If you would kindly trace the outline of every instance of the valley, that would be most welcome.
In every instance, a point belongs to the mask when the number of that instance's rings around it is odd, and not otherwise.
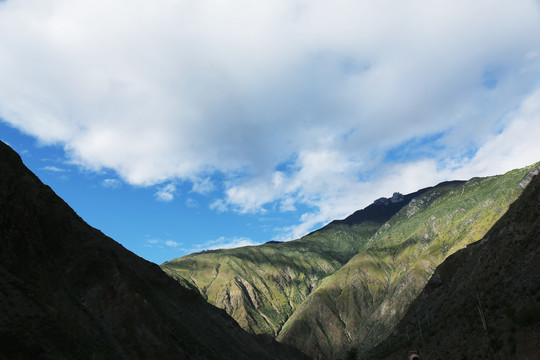
[[[437,266],[453,253],[481,239],[505,213],[512,202],[520,196],[528,180],[527,175],[536,169],[534,165],[498,176],[445,183],[418,192],[411,196],[383,221],[336,221],[313,233],[291,242],[233,249],[209,251],[190,255],[164,263],[161,267],[177,280],[196,289],[211,303],[225,310],[247,330],[253,333],[266,333],[275,337],[280,341],[297,347],[315,359],[341,359],[352,349],[359,352],[367,351],[386,338],[434,273]],[[371,207],[391,204],[390,199],[376,201]]]

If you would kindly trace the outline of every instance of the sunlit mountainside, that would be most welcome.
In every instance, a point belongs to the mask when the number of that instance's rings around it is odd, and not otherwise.
[[[405,315],[394,330],[391,336],[369,354],[369,359],[403,359],[404,349],[421,349],[422,356],[427,359],[461,358],[520,359],[540,359],[540,258],[540,177],[536,176],[519,199],[513,203],[508,211],[481,240],[457,252],[446,260],[438,267],[425,288],[409,307]]]
[[[317,359],[338,359],[353,347],[365,352],[388,336],[440,263],[451,254],[482,238],[520,195],[527,183],[524,179],[536,165],[497,176],[472,179],[466,182],[449,182],[402,197],[397,194],[390,199],[380,199],[369,207],[345,220],[333,222],[324,228],[295,241],[234,249],[209,251],[190,255],[164,263],[162,268],[180,282],[193,286],[211,303],[224,309],[249,332],[273,334],[280,341],[293,345]],[[368,216],[376,210],[388,210],[384,216]]]

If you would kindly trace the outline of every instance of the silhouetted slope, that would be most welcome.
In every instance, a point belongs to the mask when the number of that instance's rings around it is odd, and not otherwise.
[[[540,176],[536,176],[518,200],[511,205],[508,211],[492,228],[481,241],[473,244],[449,257],[438,267],[425,288],[412,304],[403,319],[393,331],[393,335],[377,348],[372,359],[402,360],[408,349],[418,348],[425,359],[540,359]]]
[[[0,359],[278,359],[305,358],[299,352],[276,343],[273,339],[254,336],[245,332],[223,311],[208,304],[194,291],[185,288],[169,277],[158,266],[140,258],[87,224],[70,208],[22,164],[20,157],[4,143],[0,142]]]

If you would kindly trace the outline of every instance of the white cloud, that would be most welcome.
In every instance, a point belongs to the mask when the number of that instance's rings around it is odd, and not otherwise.
[[[540,88],[524,99],[524,100],[517,109],[508,114],[508,124],[500,134],[493,135],[481,146],[472,159],[455,172],[462,173],[465,178],[475,176],[488,175],[502,173],[511,169],[530,165],[540,160]]]
[[[216,187],[214,183],[211,179],[210,177],[206,177],[202,179],[192,179],[193,183],[192,191],[198,193],[205,195],[210,193],[216,189]]]
[[[220,199],[216,199],[210,206],[210,209],[214,210],[218,212],[224,212],[228,210],[227,206],[224,200]]]
[[[63,144],[72,162],[89,169],[113,168],[124,182],[136,185],[157,185],[156,198],[165,202],[174,200],[177,179],[193,181],[192,191],[205,194],[225,192],[211,206],[213,210],[255,213],[271,210],[290,211],[304,204],[316,210],[299,218],[300,225],[286,231],[295,236],[333,218],[345,215],[381,196],[408,191],[459,175],[500,172],[540,157],[533,135],[538,133],[538,90],[540,86],[540,4],[534,0],[425,1],[291,0],[170,1],[114,0],[103,2],[84,0],[20,0],[2,3],[0,9],[0,117],[13,126],[39,138],[42,142]],[[386,151],[414,138],[418,139],[441,133],[426,154],[388,162]]]
[[[248,238],[242,237],[234,237],[230,238],[226,237],[220,237],[219,239],[213,240],[208,241],[200,245],[198,245],[196,251],[205,250],[227,249],[248,246],[252,246],[260,244],[257,243]]]
[[[175,241],[169,240],[168,240],[164,242],[165,245],[169,247],[177,247],[183,245],[180,243]]]
[[[68,170],[67,169],[59,168],[55,166],[46,166],[41,169],[52,172],[56,172],[60,173],[64,172],[68,172]]]
[[[189,198],[187,199],[186,200],[186,206],[189,208],[197,208],[199,207],[199,203],[194,199],[193,198]]]
[[[106,188],[115,189],[117,189],[121,187],[122,186],[122,182],[120,180],[111,178],[107,178],[102,181],[102,186]]]
[[[143,246],[150,248],[160,248],[162,249],[166,247],[170,248],[174,248],[177,250],[186,251],[188,250],[182,247],[183,243],[172,240],[165,240],[158,238],[151,238],[146,240],[146,242]]]
[[[155,196],[159,201],[168,202],[174,200],[175,193],[177,192],[176,185],[172,184],[174,183],[170,183],[163,186],[161,186],[155,194]]]

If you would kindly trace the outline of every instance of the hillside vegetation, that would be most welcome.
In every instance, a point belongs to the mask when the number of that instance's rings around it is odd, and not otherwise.
[[[198,290],[209,302],[227,311],[245,329],[254,333],[264,333],[276,336],[279,341],[295,346],[316,359],[341,359],[352,349],[363,351],[369,349],[388,336],[440,263],[451,254],[482,238],[522,192],[526,183],[525,179],[534,165],[497,176],[445,183],[404,196],[396,194],[390,199],[379,199],[375,203],[344,220],[332,222],[324,228],[295,241],[234,249],[210,251],[190,255],[164,263],[161,267],[175,279]]]
[[[437,266],[447,257],[458,250],[482,238],[521,193],[525,185],[524,177],[531,172],[532,166],[509,172],[505,175],[482,178],[474,178],[464,184],[451,184],[433,189],[415,198],[380,228],[367,242],[364,249],[339,270],[323,280],[320,286],[309,296],[289,319],[278,336],[278,340],[295,346],[317,359],[338,359],[344,356],[349,349],[369,349],[388,336],[393,328],[425,285]]]
[[[268,243],[263,245],[233,249],[208,251],[189,255],[161,264],[162,269],[180,282],[197,290],[211,303],[227,311],[245,329],[253,333],[263,333],[276,336],[285,322],[301,303],[318,285],[321,280],[339,269],[352,257],[364,248],[367,242],[380,226],[416,196],[430,189],[423,189],[415,193],[406,195],[396,194],[390,199],[382,198],[364,209],[356,212],[344,220],[335,221],[323,228],[297,240],[283,243]]]
[[[341,224],[313,234],[294,242],[274,244],[226,250],[210,251],[191,255],[162,264],[162,269],[180,282],[194,287],[211,303],[225,310],[245,329],[253,333],[264,333],[276,336],[283,324],[296,308],[313,290],[321,279],[341,268],[352,256],[362,249],[368,239],[378,228],[377,224],[349,227]]]
[[[481,240],[447,258],[437,269],[427,285],[413,303],[390,337],[369,354],[362,354],[363,358],[394,360],[403,359],[408,349],[419,349],[422,356],[427,359],[540,359],[540,260],[540,175],[536,177],[520,198],[513,203],[508,211]]]

